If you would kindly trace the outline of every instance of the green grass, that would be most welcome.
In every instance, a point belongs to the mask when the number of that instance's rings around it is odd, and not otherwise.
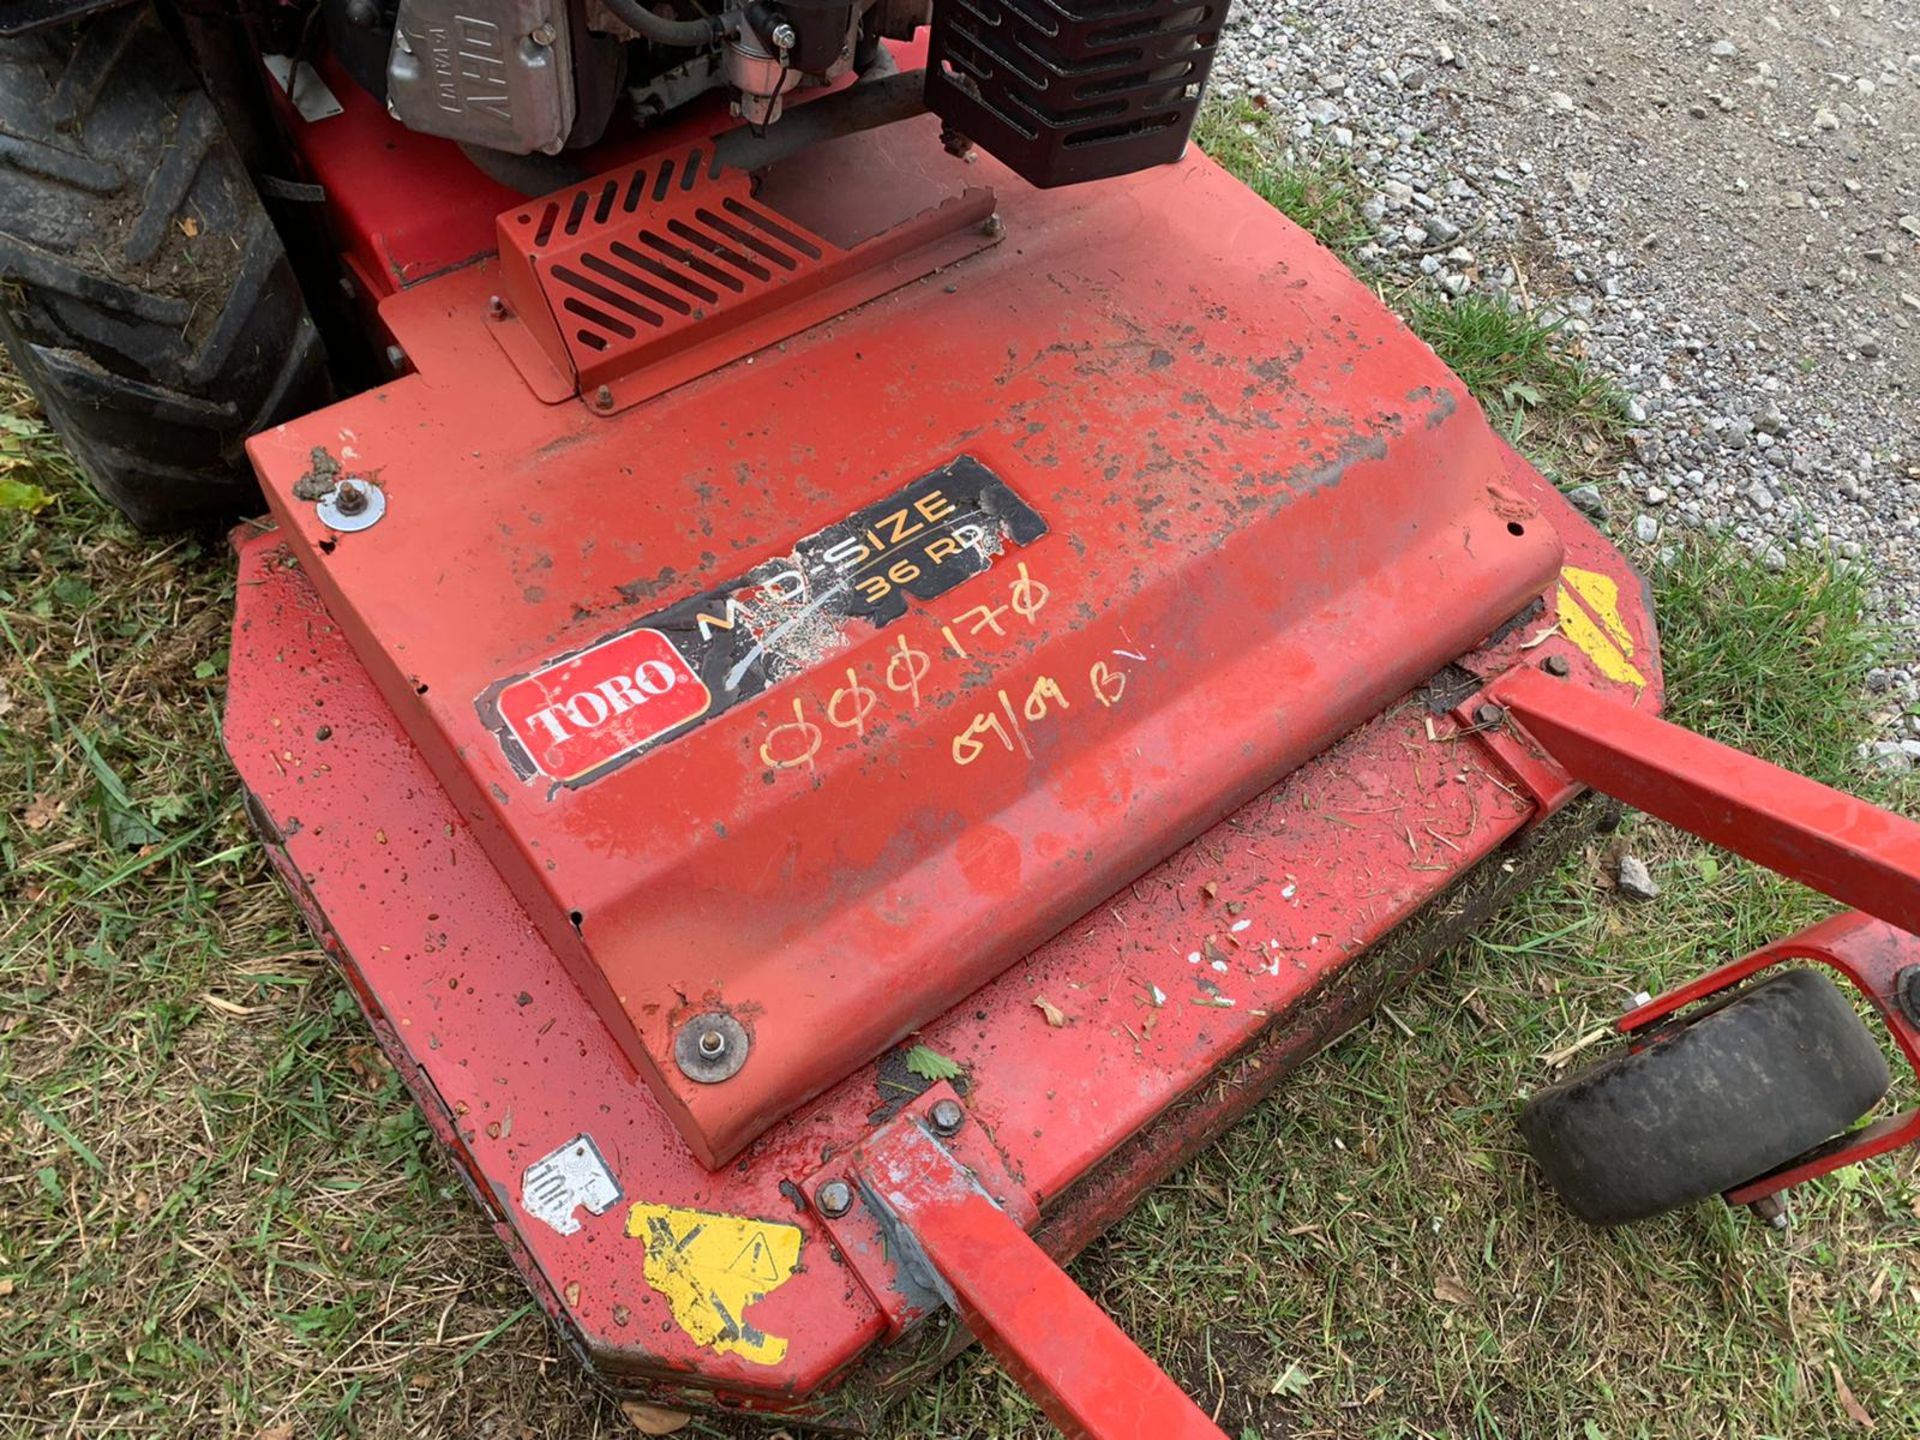
[[[140,539],[87,497],[17,387],[0,394],[0,478],[52,496],[40,513],[0,507],[0,1180],[0,1434],[325,1440],[345,1434],[586,1438],[633,1433],[560,1352],[247,833],[217,737],[233,570],[219,541]],[[1233,1437],[1809,1437],[1855,1435],[1835,1375],[1889,1436],[1920,1435],[1920,1170],[1908,1155],[1834,1177],[1795,1198],[1796,1229],[1781,1237],[1711,1204],[1615,1235],[1584,1231],[1539,1186],[1512,1131],[1513,1107],[1612,1020],[1624,995],[1679,979],[1824,912],[1821,900],[1654,824],[1596,843],[1165,1185],[1080,1261],[1075,1273],[1144,1345],[1183,1375]],[[1803,557],[1774,574],[1733,550],[1683,550],[1654,574],[1676,716],[1829,780],[1867,784],[1852,749],[1871,719],[1861,681],[1878,648],[1860,577]],[[1050,1433],[993,1363],[974,1355],[945,1370],[890,1422],[892,1437],[1030,1437]],[[1492,406],[1515,379],[1540,391],[1521,437],[1553,435],[1572,388],[1539,381],[1566,357],[1558,340],[1452,338],[1433,330]],[[1650,906],[1616,904],[1605,882],[1618,846],[1648,858],[1666,891]],[[1338,174],[1319,193],[1336,208],[1359,202]]]
[[[1557,477],[1589,478],[1614,451],[1625,424],[1625,403],[1613,383],[1595,373],[1571,351],[1559,325],[1474,292],[1456,299],[1422,292],[1408,298],[1405,309],[1411,326],[1466,383],[1498,430]]]

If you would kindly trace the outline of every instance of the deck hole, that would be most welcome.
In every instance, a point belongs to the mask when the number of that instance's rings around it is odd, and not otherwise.
[[[1524,525],[1516,521],[1509,521],[1506,528],[1509,534],[1516,537],[1522,536],[1526,533]]]

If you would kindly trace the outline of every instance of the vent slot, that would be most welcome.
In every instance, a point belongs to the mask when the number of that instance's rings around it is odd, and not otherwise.
[[[929,109],[1034,185],[1051,186],[1109,177],[1178,159],[1191,133],[1228,5],[1188,0],[945,0],[934,7],[927,71]]]

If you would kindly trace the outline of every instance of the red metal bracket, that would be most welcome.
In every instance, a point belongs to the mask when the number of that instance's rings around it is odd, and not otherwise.
[[[1904,973],[1920,966],[1920,938],[1858,913],[1843,913],[1737,960],[1629,1012],[1617,1024],[1623,1034],[1633,1035],[1705,999],[1728,991],[1763,970],[1790,961],[1814,961],[1837,971],[1865,995],[1881,1016],[1916,1075],[1920,1077],[1920,1029],[1908,1019],[1898,995]],[[1726,1192],[1728,1204],[1749,1204],[1793,1186],[1920,1140],[1920,1108],[1872,1122],[1781,1168]]]
[[[922,1106],[881,1130],[861,1148],[851,1172],[861,1208],[883,1229],[896,1264],[943,1298],[1067,1436],[1092,1440],[1225,1440],[1224,1432],[1083,1292],[988,1192],[935,1131],[930,1109]]]
[[[1920,930],[1920,824],[1605,697],[1530,669],[1516,669],[1500,677],[1485,693],[1576,780],[1911,933]]]
[[[996,243],[1000,232],[985,225],[998,203],[990,188],[958,185],[935,132],[922,127],[907,135],[862,133],[840,145],[867,154],[867,173],[849,177],[829,166],[819,177],[863,224],[822,216],[739,170],[724,167],[713,141],[623,167],[568,190],[516,205],[497,216],[502,296],[489,318],[490,329],[539,398],[550,404],[580,392],[598,414],[614,413]]]
[[[946,1303],[935,1283],[897,1246],[893,1219],[869,1204],[853,1203],[872,1154],[886,1152],[902,1129],[923,1127],[940,1136],[942,1147],[1008,1218],[1025,1230],[1038,1220],[1038,1201],[1010,1172],[988,1129],[969,1113],[958,1094],[945,1082],[931,1086],[857,1147],[832,1157],[802,1182],[802,1189],[839,1253],[886,1318],[889,1342],[897,1340],[910,1326]],[[849,1200],[845,1207],[822,1200],[822,1189],[837,1182]]]
[[[1495,704],[1565,775],[1845,903],[1861,913],[1842,914],[1693,981],[1631,1012],[1618,1023],[1623,1033],[1632,1034],[1789,959],[1810,960],[1837,970],[1866,995],[1887,1025],[1916,1075],[1920,1078],[1920,1031],[1908,1017],[1899,994],[1904,974],[1920,964],[1920,824],[1540,671],[1516,668],[1496,681],[1469,713],[1476,724],[1494,721],[1477,710]],[[1920,1140],[1920,1109],[1879,1120],[1726,1193],[1729,1204],[1751,1204],[1796,1184]]]

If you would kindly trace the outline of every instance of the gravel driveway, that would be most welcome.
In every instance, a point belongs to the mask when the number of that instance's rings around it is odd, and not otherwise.
[[[1344,150],[1371,191],[1378,236],[1361,257],[1387,273],[1425,274],[1452,294],[1505,291],[1565,317],[1596,365],[1631,396],[1633,463],[1585,501],[1650,546],[1687,527],[1730,533],[1777,566],[1792,546],[1832,546],[1841,557],[1873,566],[1898,644],[1874,683],[1888,695],[1880,762],[1900,769],[1920,759],[1920,507],[1920,0],[1768,5],[1760,0],[1531,0],[1511,8],[1478,0],[1414,0],[1399,6],[1348,0],[1237,0],[1215,72],[1215,94],[1247,96],[1274,116],[1308,155]]]

